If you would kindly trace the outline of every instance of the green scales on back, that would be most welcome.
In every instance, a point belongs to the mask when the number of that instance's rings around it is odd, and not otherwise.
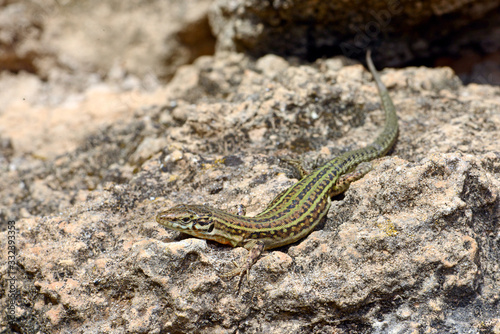
[[[169,228],[201,238],[212,240],[235,247],[240,246],[244,247],[250,251],[244,264],[231,271],[223,276],[242,275],[249,270],[259,257],[263,250],[283,246],[294,242],[308,235],[329,211],[332,196],[342,193],[348,188],[350,183],[361,178],[371,169],[371,165],[367,162],[382,156],[388,152],[396,141],[398,133],[398,126],[397,117],[393,103],[373,64],[368,50],[366,57],[367,63],[377,85],[385,113],[385,124],[383,130],[373,142],[365,147],[345,153],[331,160],[304,177],[298,182],[278,195],[263,212],[251,217],[229,213],[218,209],[202,205],[181,204],[170,209],[159,212],[156,218],[157,222]]]

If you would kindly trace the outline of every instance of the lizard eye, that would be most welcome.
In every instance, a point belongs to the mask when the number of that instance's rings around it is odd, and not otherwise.
[[[192,219],[189,217],[183,217],[181,220],[186,223],[190,221]]]

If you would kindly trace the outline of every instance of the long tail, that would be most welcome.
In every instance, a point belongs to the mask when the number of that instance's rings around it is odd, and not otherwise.
[[[398,133],[398,121],[394,105],[388,93],[387,89],[381,80],[379,75],[371,59],[371,50],[368,50],[366,54],[366,60],[370,71],[376,83],[385,113],[385,125],[383,130],[371,145],[378,151],[378,156],[383,156],[389,151],[396,141]]]

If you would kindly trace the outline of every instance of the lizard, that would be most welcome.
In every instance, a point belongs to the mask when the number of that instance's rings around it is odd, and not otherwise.
[[[248,272],[264,250],[272,249],[293,243],[305,237],[312,231],[328,212],[331,204],[331,197],[346,191],[351,183],[361,178],[372,169],[370,161],[385,155],[395,144],[398,134],[398,121],[394,105],[371,59],[371,53],[369,49],[366,54],[366,62],[377,86],[385,114],[384,128],[372,143],[364,147],[344,153],[330,160],[320,167],[308,174],[302,169],[302,178],[296,183],[276,196],[262,212],[252,217],[246,216],[241,212],[235,214],[204,205],[181,204],[159,212],[155,218],[158,223],[172,229],[200,238],[211,240],[234,247],[242,246],[250,251],[242,264],[221,276],[226,277],[240,275],[240,283],[244,274]]]

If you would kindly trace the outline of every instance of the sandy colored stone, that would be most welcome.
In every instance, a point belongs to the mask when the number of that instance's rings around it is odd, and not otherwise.
[[[32,1],[14,0],[1,5],[0,12],[0,68],[15,71],[24,70],[44,77],[71,76],[75,74],[82,79],[80,83],[71,82],[72,85],[84,87],[89,73],[94,73],[130,86],[131,74],[139,77],[154,76],[166,79],[170,78],[178,67],[191,62],[200,56],[213,53],[215,42],[208,23],[207,13],[212,0],[154,1],[145,2],[137,1],[122,2],[124,1],[109,0],[96,3],[92,1]]]

